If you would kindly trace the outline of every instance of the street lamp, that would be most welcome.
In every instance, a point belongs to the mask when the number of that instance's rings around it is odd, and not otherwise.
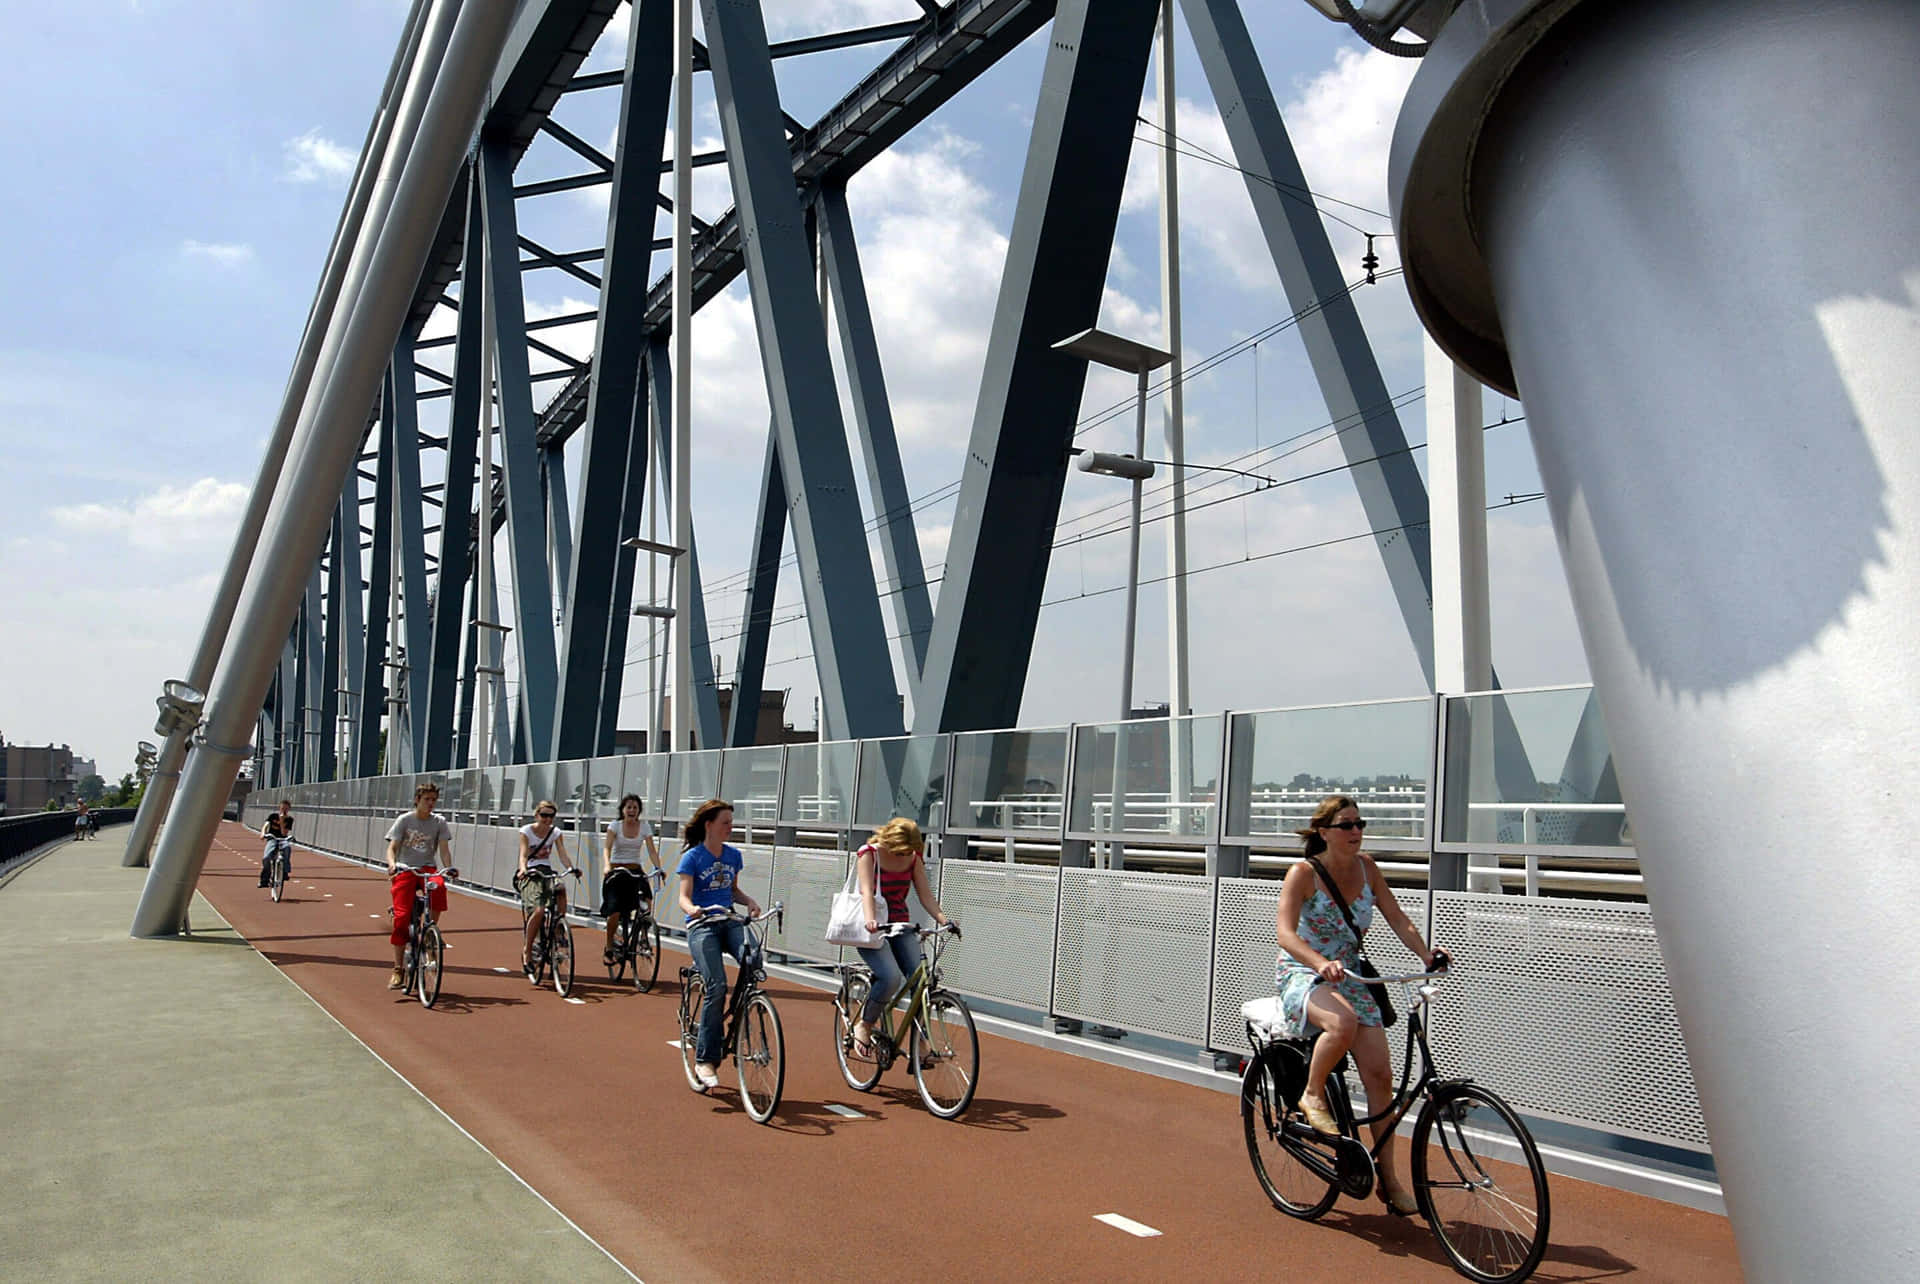
[[[1124,478],[1132,481],[1128,575],[1125,608],[1120,717],[1123,722],[1132,717],[1134,657],[1139,569],[1142,483],[1154,475],[1154,465],[1145,459],[1146,401],[1150,372],[1172,361],[1172,353],[1108,333],[1094,327],[1053,344],[1055,350],[1080,359],[1136,374],[1137,404],[1135,453],[1131,456],[1086,452],[1079,457],[1081,471]]]
[[[184,680],[169,680],[163,684],[163,694],[155,700],[160,713],[155,726],[156,734],[166,737],[178,731],[190,730],[198,725],[202,708],[206,698],[205,694]]]

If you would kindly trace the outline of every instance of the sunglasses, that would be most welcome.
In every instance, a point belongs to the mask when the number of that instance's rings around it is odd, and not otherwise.
[[[1346,831],[1364,831],[1369,823],[1364,820],[1355,820],[1327,824],[1324,828]]]
[[[537,818],[550,819],[554,819],[558,813],[551,811],[541,811],[536,813]]]

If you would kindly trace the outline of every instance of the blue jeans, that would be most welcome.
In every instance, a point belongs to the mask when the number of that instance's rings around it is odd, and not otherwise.
[[[689,932],[689,951],[702,980],[703,998],[696,1049],[696,1061],[701,1064],[716,1065],[721,1057],[724,1017],[728,992],[723,953],[730,955],[745,969],[757,961],[749,957],[745,925],[736,921],[693,926]]]
[[[857,952],[873,974],[873,983],[860,1018],[871,1027],[891,1004],[905,984],[906,980],[920,965],[922,954],[919,938],[916,934],[908,933],[886,938],[876,947],[860,947]]]

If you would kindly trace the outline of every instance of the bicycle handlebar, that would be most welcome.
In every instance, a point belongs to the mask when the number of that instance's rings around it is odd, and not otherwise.
[[[930,928],[908,922],[881,924],[875,931],[875,935],[890,937],[916,933],[924,940],[945,933],[951,933],[957,940],[961,935],[959,926],[950,920],[946,923]]]
[[[779,916],[783,919],[784,913],[784,902],[775,900],[757,916],[742,913],[731,908],[722,909],[714,907],[706,908],[686,925],[690,927],[713,922],[728,920],[752,924],[762,923],[768,918]]]
[[[657,868],[644,874],[636,868],[625,866],[610,866],[607,872],[607,876],[644,877],[664,883],[666,875],[665,870]]]
[[[447,879],[452,880],[458,878],[459,872],[456,867],[450,866],[444,869],[436,868],[432,871]],[[390,870],[390,880],[396,879],[402,874],[417,874],[419,871],[412,867],[399,867]]]

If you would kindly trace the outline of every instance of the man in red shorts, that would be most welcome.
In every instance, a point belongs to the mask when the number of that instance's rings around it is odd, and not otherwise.
[[[398,989],[403,985],[404,952],[414,895],[423,882],[427,886],[431,910],[436,919],[446,910],[447,898],[441,868],[452,870],[451,827],[432,812],[439,796],[436,785],[425,783],[416,787],[413,810],[398,817],[387,833],[387,856],[392,883],[393,923],[390,939],[394,953],[394,969],[387,988]]]

